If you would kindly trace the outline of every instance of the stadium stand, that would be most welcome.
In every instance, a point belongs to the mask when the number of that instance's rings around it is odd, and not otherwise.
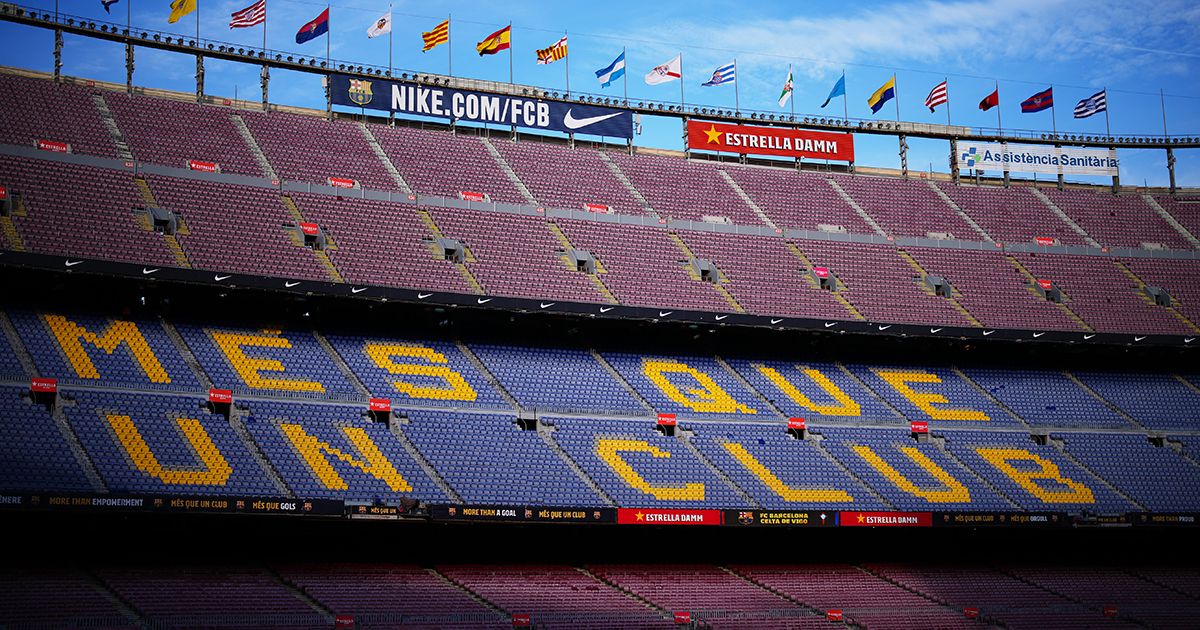
[[[450,198],[457,198],[462,191],[484,194],[494,201],[516,204],[525,203],[524,198],[487,150],[482,138],[466,133],[461,135],[439,130],[420,130],[402,126],[390,127],[373,125],[369,128],[397,169],[417,194]]]
[[[1112,411],[1074,382],[1068,374],[1036,370],[1000,369],[966,369],[965,373],[992,396],[1016,413],[1031,426],[1047,426],[1126,430],[1133,429],[1134,425]]]
[[[0,622],[9,625],[24,624],[45,627],[87,627],[131,630],[139,627],[137,616],[121,610],[101,585],[96,584],[80,571],[59,569],[24,567],[9,567],[0,572]]]
[[[330,177],[354,180],[362,188],[397,191],[397,186],[369,145],[357,124],[347,121],[328,121],[310,116],[276,111],[268,113],[241,111],[238,115],[242,117],[257,143],[278,175],[284,179],[326,185]]]
[[[937,181],[936,186],[995,240],[1004,243],[1031,243],[1038,237],[1056,239],[1061,245],[1084,246],[1087,242],[1051,211],[1048,206],[1025,187],[1004,188],[995,186],[979,186],[965,183],[959,185]]]
[[[595,413],[615,415],[644,415],[650,411],[618,382],[612,374],[605,370],[592,354],[583,350],[555,348],[529,348],[471,343],[469,347],[497,379],[501,385],[524,408],[537,411],[568,413]]]
[[[6,386],[0,387],[0,463],[0,490],[7,492],[24,492],[51,489],[86,492],[93,489],[51,414],[45,407],[34,403],[27,394],[28,388]]]
[[[720,218],[739,225],[763,225],[762,221],[754,212],[735,192],[721,176],[722,167],[708,162],[647,154],[627,155],[614,153],[611,158],[660,216],[672,219],[686,219],[701,221],[707,216]]]
[[[856,177],[836,176],[832,179],[840,186],[891,235],[924,237],[930,232],[940,232],[965,240],[979,240],[978,234],[968,224],[923,181],[865,176]]]
[[[1105,435],[1073,433],[1051,434],[1062,439],[1065,452],[1085,466],[1094,471],[1109,484],[1152,512],[1185,512],[1200,489],[1200,466],[1181,457],[1170,448],[1153,446],[1144,435]]]
[[[1200,238],[1200,217],[1200,199],[1194,196],[1182,195],[1169,196],[1165,195],[1153,195],[1152,200],[1164,209],[1194,237]]]
[[[1200,425],[1197,412],[1200,401],[1200,393],[1180,379],[1170,375],[1121,373],[1075,372],[1076,376],[1093,391],[1100,395],[1106,403],[1114,406],[1129,416],[1140,426],[1149,429],[1166,431],[1195,428]]]
[[[730,176],[778,227],[818,231],[821,225],[843,228],[847,233],[868,234],[873,230],[829,184],[826,177],[801,171],[791,172],[779,168],[759,167],[740,167],[729,165],[724,168]]]
[[[1155,286],[1165,290],[1171,299],[1171,307],[1186,318],[1184,325],[1194,332],[1200,332],[1200,328],[1194,328],[1200,317],[1200,283],[1196,282],[1200,275],[1200,264],[1195,261],[1174,261],[1170,262],[1153,259],[1141,259],[1129,258],[1122,261],[1125,266],[1134,273],[1145,286],[1140,287],[1140,296],[1146,296],[1142,299],[1152,302],[1153,300],[1146,292],[1146,286]]]
[[[1046,188],[1041,191],[1056,205],[1092,236],[1102,243],[1111,246],[1138,248],[1144,243],[1158,243],[1172,249],[1192,249],[1191,245],[1171,226],[1155,213],[1140,195],[1120,194],[1086,191],[1062,191],[1052,188]]]
[[[5,124],[0,131],[0,142],[32,148],[38,140],[69,143],[72,152],[112,158],[118,157],[117,148],[103,124],[93,99],[94,89],[82,85],[56,84],[43,79],[0,73],[0,102],[5,102]]]
[[[606,352],[601,355],[639,394],[660,412],[681,414],[687,416],[703,416],[714,417],[727,416],[778,417],[759,395],[740,383],[735,375],[727,370],[717,359],[709,357],[681,357],[649,356]]]
[[[821,425],[844,423],[901,425],[904,421],[899,415],[836,364],[827,362],[790,363],[781,361],[750,361],[742,359],[729,359],[729,365],[775,407],[791,417],[805,417]]]
[[[1001,426],[1011,430],[1019,427],[1018,420],[989,399],[985,393],[955,370],[943,367],[919,368],[896,366],[881,366],[847,365],[849,370],[891,406],[912,420],[931,422],[930,428],[948,427],[962,428],[962,423],[979,425],[979,428]]]
[[[581,210],[588,204],[606,205],[613,213],[629,215],[646,214],[640,202],[626,189],[607,166],[608,162],[597,151],[579,148],[573,150],[557,144],[493,140],[493,144],[540,204],[557,208]]]
[[[1080,602],[1094,609],[1113,605],[1123,617],[1157,628],[1187,628],[1191,626],[1190,620],[1200,613],[1200,603],[1191,597],[1116,568],[1085,568],[1081,570],[1055,567],[1020,567],[1012,570],[1012,574],[1023,580]]]

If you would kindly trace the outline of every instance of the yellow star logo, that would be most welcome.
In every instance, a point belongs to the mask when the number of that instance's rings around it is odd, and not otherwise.
[[[637,521],[643,521],[644,519],[644,514],[638,511],[635,515]]]
[[[716,130],[714,125],[710,125],[710,130],[704,130],[704,132],[707,136],[707,143],[712,143],[721,144],[721,137],[723,133]]]
[[[860,523],[864,523],[865,519],[864,515],[860,513],[860,514],[857,515],[857,522]]]

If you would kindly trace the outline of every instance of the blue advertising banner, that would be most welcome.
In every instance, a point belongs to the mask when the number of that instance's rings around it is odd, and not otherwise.
[[[422,85],[410,82],[354,78],[336,73],[331,78],[332,102],[338,105],[367,108],[398,113],[447,118],[453,120],[516,126],[570,133],[578,133],[632,139],[632,112],[590,105],[549,101]]]

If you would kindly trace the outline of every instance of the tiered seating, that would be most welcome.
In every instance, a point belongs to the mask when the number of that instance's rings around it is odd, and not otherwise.
[[[433,236],[422,223],[412,207],[366,199],[349,199],[295,192],[289,193],[305,218],[322,226],[336,247],[325,250],[346,281],[367,285],[379,285],[438,290],[459,293],[470,293],[471,289],[452,263],[434,255],[429,242]],[[308,252],[298,252],[297,256],[305,256]]]
[[[759,626],[771,618],[770,612],[790,611],[801,612],[796,604],[716,567],[707,565],[589,565],[589,570],[605,579],[667,610],[708,613],[699,616],[717,623],[729,613],[735,613],[736,624]],[[759,617],[745,613],[759,613]]]
[[[445,235],[461,240],[474,256],[476,262],[466,262],[467,266],[490,294],[513,296],[537,295],[552,300],[591,302],[603,302],[603,298],[586,274],[574,270],[563,258],[563,245],[559,243],[541,218],[459,209],[430,209],[430,213]]]
[[[460,590],[453,587],[424,569],[411,565],[326,564],[285,566],[275,568],[281,577],[336,614],[353,616],[356,622],[373,627],[403,626],[414,627],[425,624],[431,627],[511,628],[511,623]]]
[[[846,319],[850,317],[846,309],[834,299],[831,293],[819,290],[804,263],[790,252],[782,239],[756,236],[742,236],[735,239],[711,233],[680,231],[677,234],[697,256],[714,262],[731,283],[725,285],[741,305],[749,311],[757,313],[812,318],[827,318]]]
[[[189,159],[217,163],[223,173],[242,174],[261,178],[265,175],[244,141],[235,128],[230,117],[236,110],[226,107],[204,105],[162,98],[150,98],[109,92],[103,96],[135,158],[141,161],[175,167],[184,168]],[[164,140],[176,136],[182,122],[190,131],[187,142],[179,143]]]
[[[905,249],[930,274],[945,277],[958,294],[957,301],[986,327],[1018,328],[1038,330],[1081,330],[1080,326],[1054,304],[1037,295],[1026,277],[999,253],[913,247],[909,247]]]
[[[410,341],[367,337],[334,335],[327,339],[373,397],[391,398],[397,406],[423,405],[510,410],[510,406],[455,344],[442,341]]]
[[[1003,243],[1032,243],[1035,237],[1057,238],[1060,244],[1084,246],[1086,241],[1050,210],[1048,206],[1025,187],[1004,188],[995,186],[956,185],[938,181],[937,186],[996,241]]]
[[[425,473],[387,426],[364,419],[364,409],[352,407],[254,401],[250,404],[246,425],[256,444],[296,496],[308,498],[328,498],[362,502],[388,501],[394,503],[403,498],[414,498],[429,502],[447,502],[448,498]]]
[[[980,240],[978,234],[942,199],[923,181],[863,176],[835,176],[834,180],[889,234],[896,235],[923,237],[929,232],[941,232],[948,233],[961,240]]]
[[[6,387],[0,387],[0,492],[24,492],[51,489],[67,491],[90,491],[92,488],[71,451],[59,428],[45,407],[35,405],[26,397],[27,387]]]
[[[557,429],[555,439],[567,454],[611,497],[622,507],[686,508],[747,507],[737,494],[688,450],[685,444],[675,438],[665,436],[655,431],[651,420],[629,421],[565,419],[553,419]]]
[[[1130,572],[1157,584],[1167,586],[1177,592],[1183,593],[1200,600],[1200,571],[1195,569],[1175,566],[1150,566],[1148,567],[1136,567]]]
[[[40,627],[137,628],[134,620],[126,617],[116,605],[82,574],[72,570],[25,567],[10,567],[0,572],[0,623],[8,627]]]
[[[1200,490],[1200,466],[1181,457],[1170,449],[1151,445],[1145,436],[1112,434],[1071,433],[1059,436],[1064,440],[1066,452],[1128,496],[1153,512],[1187,512]]]
[[[849,365],[849,369],[888,403],[911,420],[931,422],[930,428],[989,428],[997,426],[1013,429],[1019,428],[1019,422],[951,369],[943,367],[916,368],[912,367]]]
[[[96,386],[193,392],[199,390],[200,384],[165,331],[161,322],[150,319],[113,319],[79,314],[37,313],[26,311],[10,311],[9,316],[42,377],[56,378],[61,384],[78,384]]]
[[[1155,628],[1191,628],[1196,615],[1200,613],[1200,602],[1194,598],[1115,568],[1090,568],[1019,567],[1011,571],[1022,579],[1080,602],[1094,609],[1115,606],[1119,615],[1126,619],[1139,621]]]
[[[678,357],[648,356],[607,352],[601,354],[621,376],[646,400],[660,412],[697,417],[747,416],[771,418],[776,416],[761,397],[749,390],[712,357]]]
[[[398,187],[370,147],[357,124],[343,120],[327,121],[322,117],[279,112],[264,113],[244,111],[238,113],[243,118],[257,143],[278,175],[281,179],[323,184],[331,177],[357,180],[363,188],[397,191]]]
[[[1161,243],[1172,249],[1192,249],[1191,245],[1172,227],[1167,223],[1137,194],[1113,195],[1109,193],[1080,190],[1076,191],[1062,191],[1052,188],[1041,188],[1043,193],[1091,236],[1103,245],[1109,246],[1138,248],[1144,242]]]
[[[197,268],[218,271],[231,271],[257,275],[325,281],[329,279],[312,254],[291,238],[285,225],[294,221],[283,205],[276,190],[152,175],[147,177],[157,201],[163,208],[178,212],[183,216],[188,232],[177,236],[192,265]]]
[[[1170,261],[1159,259],[1126,259],[1122,261],[1148,285],[1165,289],[1172,296],[1172,306],[1194,324],[1200,324],[1200,262],[1184,260]]]
[[[1200,394],[1171,375],[1142,373],[1126,373],[1074,372],[1076,376],[1106,400],[1130,416],[1142,427],[1161,430],[1194,429],[1200,426]]]
[[[468,503],[496,505],[602,506],[606,505],[551,449],[535,431],[524,431],[517,426],[515,416],[468,414],[413,410],[410,414],[410,424],[403,426],[404,432],[450,485]]]
[[[835,609],[843,611],[844,618],[862,627],[871,628],[907,627],[968,628],[980,627],[978,623],[964,618],[961,610],[938,605],[927,598],[907,590],[856,567],[848,565],[810,565],[806,566],[732,566],[733,571],[821,611]]]
[[[600,630],[613,627],[670,628],[673,624],[656,611],[576,569],[564,566],[532,565],[519,567],[466,565],[438,567],[443,574],[508,612],[529,614],[537,627],[556,627]]]
[[[969,471],[934,443],[919,443],[911,439],[906,430],[860,430],[821,428],[822,444],[859,479],[868,484],[894,508],[903,511],[1009,511],[1014,505],[991,490]]]
[[[126,173],[87,166],[43,161],[5,155],[0,161],[0,184],[21,194],[26,216],[14,215],[12,219],[27,251],[64,256],[124,261],[163,266],[174,266],[174,260],[161,237],[139,225],[133,209],[145,205],[134,186],[131,176]],[[0,241],[8,248],[7,239]]]
[[[323,399],[349,399],[358,400],[362,397],[335,365],[310,331],[285,331],[266,329],[203,328],[189,324],[181,324],[176,327],[216,388],[229,389],[236,393],[262,394],[269,393],[276,396],[305,397]]]
[[[827,267],[838,280],[840,292],[870,321],[896,323],[911,323],[959,326],[969,326],[970,322],[953,308],[946,299],[932,296],[923,289],[923,280],[890,246],[867,244],[851,244],[816,241],[794,241],[814,266]]]
[[[643,154],[632,156],[614,153],[610,156],[637,189],[662,218],[684,220],[700,220],[705,216],[726,217],[738,225],[763,225],[761,220],[720,175],[721,166],[706,162]]]
[[[1128,332],[1174,334],[1188,334],[1190,330],[1164,309],[1150,303],[1133,279],[1121,273],[1107,257],[1064,255],[1045,255],[1014,253],[1015,257],[1038,279],[1049,279],[1063,291],[1069,308],[1096,330],[1103,332]]]
[[[196,568],[124,568],[103,570],[98,573],[106,585],[153,623],[177,627],[266,627],[327,628],[330,624],[323,616],[277,581],[262,571],[238,567],[200,567]]]
[[[869,234],[873,230],[836,191],[829,185],[825,176],[802,172],[793,172],[776,168],[728,166],[724,168],[731,177],[764,212],[774,223],[782,228],[792,228],[816,231],[819,225],[841,226],[851,233]]]
[[[957,430],[939,432],[945,439],[945,447],[960,461],[1025,510],[1036,511],[1064,511],[1072,513],[1121,514],[1138,510],[1135,506],[1097,481],[1091,474],[1072,462],[1053,446],[1036,444],[1023,434]]]
[[[582,210],[586,203],[608,205],[614,213],[634,215],[646,214],[641,205],[615,176],[597,151],[583,148],[573,150],[558,144],[493,140],[493,144],[540,204],[548,207],[576,210]]]
[[[0,72],[0,101],[5,104],[5,123],[0,129],[0,143],[31,147],[39,140],[70,143],[73,152],[112,158],[118,157],[116,146],[102,122],[92,99],[93,89],[80,85],[54,84],[47,80],[23,77]]]
[[[66,416],[111,493],[155,493],[233,496],[279,496],[278,491],[251,455],[249,449],[223,417],[209,414],[198,397],[145,395],[75,390],[68,393],[76,405],[66,407]]]
[[[454,198],[465,191],[487,194],[493,201],[519,204],[528,203],[501,169],[479,138],[472,135],[457,135],[442,131],[431,131],[399,126],[392,128],[376,125],[370,129],[397,169],[417,194]]]
[[[19,343],[17,339],[10,340],[7,334],[0,330],[0,381],[22,381],[29,377],[17,356],[15,349]]]
[[[1154,200],[1195,237],[1200,238],[1200,197],[1192,196],[1179,196],[1155,195]]]
[[[1074,383],[1064,373],[1039,370],[993,369],[966,369],[968,376],[1030,425],[1108,429],[1133,429],[1133,425]]]
[[[728,363],[774,406],[790,417],[803,417],[823,426],[827,424],[876,424],[899,425],[906,421],[884,404],[879,398],[842,371],[837,364],[824,362],[753,361],[731,358]]]
[[[587,351],[569,349],[533,348],[472,344],[471,349],[506,390],[526,409],[546,412],[583,413],[598,413],[618,415],[645,415],[649,410],[640,403]]]
[[[601,278],[622,304],[713,311],[733,311],[732,306],[711,286],[689,276],[690,267],[684,255],[661,229],[577,220],[556,219],[556,223],[564,232],[575,247],[591,252],[607,272]]]
[[[876,495],[851,477],[812,441],[798,441],[789,436],[782,425],[757,425],[725,423],[696,425],[692,443],[765,509],[852,510],[885,510],[890,509]]]

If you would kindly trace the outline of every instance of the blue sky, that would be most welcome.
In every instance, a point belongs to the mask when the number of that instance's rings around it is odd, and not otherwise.
[[[1159,91],[1164,89],[1168,134],[1200,136],[1200,3],[1186,1],[927,0],[920,2],[720,2],[709,0],[652,3],[612,0],[602,3],[565,0],[555,3],[435,2],[395,1],[394,64],[398,71],[447,72],[446,46],[421,54],[420,33],[451,14],[454,75],[507,82],[509,75],[508,54],[479,58],[474,43],[497,28],[513,22],[514,81],[563,91],[567,64],[535,65],[534,52],[568,32],[571,89],[621,96],[621,84],[602,91],[593,74],[626,47],[630,99],[679,100],[679,83],[649,86],[641,79],[650,68],[682,52],[686,102],[733,109],[734,86],[700,87],[715,68],[736,58],[741,108],[780,111],[776,103],[789,63],[796,74],[795,108],[798,115],[841,115],[842,99],[818,109],[832,85],[845,69],[850,117],[893,120],[896,112],[890,103],[875,117],[866,106],[866,97],[895,72],[901,119],[914,122],[945,123],[944,109],[932,114],[922,104],[931,86],[948,77],[952,123],[956,125],[995,127],[995,111],[979,112],[976,103],[999,83],[1003,127],[1049,132],[1051,113],[1020,114],[1019,101],[1054,84],[1059,132],[1102,135],[1105,123],[1102,114],[1078,122],[1070,116],[1075,101],[1107,87],[1112,134],[1162,134],[1163,118]],[[332,58],[346,62],[388,64],[388,38],[367,40],[365,29],[388,8],[386,0],[334,0],[331,16]],[[98,0],[59,0],[62,12],[123,23],[130,3],[134,27],[193,35],[196,23],[192,15],[173,26],[166,23],[168,0],[120,0],[107,17]],[[296,46],[293,38],[298,27],[321,12],[326,3],[307,0],[268,0],[268,48],[324,57],[324,38]],[[120,45],[68,35],[64,50],[65,74],[123,83],[124,55]],[[0,64],[50,71],[54,39],[49,31],[0,23]],[[135,84],[187,91],[194,89],[193,57],[139,49]],[[230,31],[227,16],[251,0],[199,0],[201,37],[248,46],[262,46],[261,27]],[[228,62],[208,62],[206,85],[209,94],[258,100],[258,67]],[[323,93],[317,76],[275,70],[272,77],[273,102],[323,108]],[[1123,184],[1167,184],[1164,150],[1121,151]],[[895,138],[860,135],[855,137],[859,165],[899,167]],[[682,149],[680,121],[646,117],[637,145]],[[947,142],[910,140],[910,169],[947,171]],[[1200,151],[1178,151],[1177,176],[1180,186],[1200,186]],[[55,2],[22,0],[19,4],[53,10]]]

